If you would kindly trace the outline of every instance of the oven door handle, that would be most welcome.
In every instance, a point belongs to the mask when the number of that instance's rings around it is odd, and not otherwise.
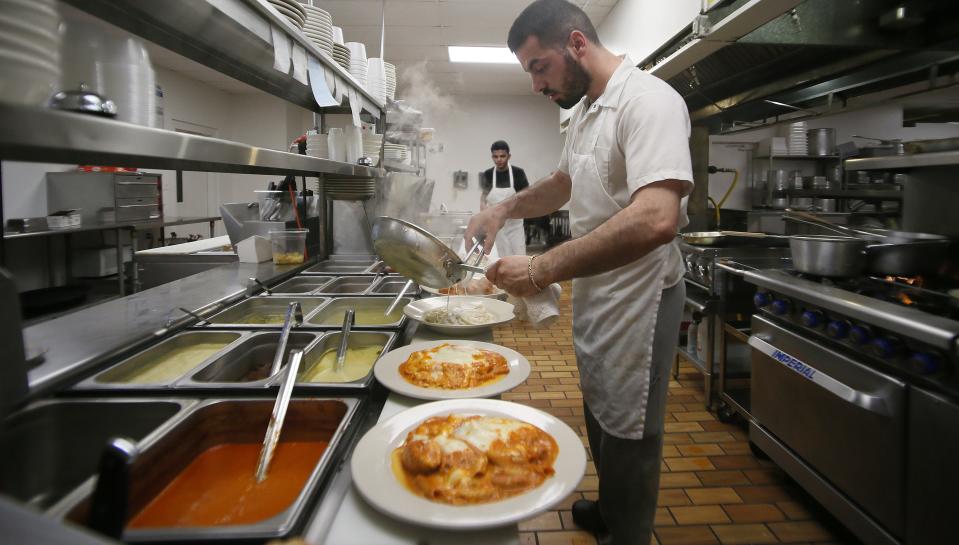
[[[711,306],[710,301],[703,303],[693,299],[686,297],[684,302],[685,306],[690,307],[694,310],[702,314],[707,314],[711,310]]]
[[[864,410],[884,416],[890,416],[890,412],[885,400],[881,397],[865,393],[849,386],[792,356],[780,350],[765,340],[754,335],[749,337],[748,344],[752,347],[785,367],[799,376],[814,383],[839,398]]]

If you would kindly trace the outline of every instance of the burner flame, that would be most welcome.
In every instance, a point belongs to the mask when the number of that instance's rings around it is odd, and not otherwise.
[[[896,283],[905,284],[909,286],[919,287],[923,287],[925,283],[924,277],[920,276],[914,276],[910,277],[906,276],[897,276],[889,275],[884,278],[888,282]]]
[[[899,293],[897,296],[900,302],[907,306],[912,305],[914,304],[914,300],[907,295],[906,293]]]

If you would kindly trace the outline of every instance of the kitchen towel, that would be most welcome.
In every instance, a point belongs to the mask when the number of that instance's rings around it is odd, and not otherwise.
[[[514,312],[521,321],[525,321],[537,328],[543,328],[550,327],[559,318],[559,302],[562,291],[562,287],[558,284],[554,283],[535,295],[513,301],[514,305]]]

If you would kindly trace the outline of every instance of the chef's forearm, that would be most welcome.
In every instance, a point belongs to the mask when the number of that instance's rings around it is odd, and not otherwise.
[[[571,191],[571,181],[568,175],[559,171],[555,171],[550,175],[531,185],[526,189],[517,193],[498,206],[506,219],[521,219],[538,217],[547,215],[559,209],[570,199]]]
[[[536,258],[534,265],[534,275],[539,286],[602,273],[631,263],[674,239],[678,227],[680,189],[667,181],[648,186],[643,189],[643,199],[635,199],[631,204],[585,236],[565,243]]]

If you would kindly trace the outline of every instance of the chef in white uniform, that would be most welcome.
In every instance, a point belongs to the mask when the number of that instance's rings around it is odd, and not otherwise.
[[[485,171],[481,183],[482,192],[481,199],[481,210],[501,203],[529,186],[529,182],[523,169],[510,163],[511,155],[508,143],[502,140],[498,140],[491,145],[491,157],[495,166]],[[526,255],[525,233],[523,219],[509,219],[496,235],[495,246],[500,256]]]
[[[509,219],[543,216],[568,203],[573,240],[536,257],[504,257],[488,269],[488,279],[515,296],[530,296],[552,283],[573,279],[573,338],[583,394],[588,441],[599,478],[599,501],[579,500],[573,506],[573,521],[615,545],[649,544],[651,537],[658,490],[667,386],[685,300],[682,260],[674,236],[687,223],[686,200],[693,186],[688,142],[690,127],[687,109],[681,97],[663,81],[636,68],[632,59],[616,56],[601,45],[592,24],[580,8],[564,0],[536,0],[521,13],[509,31],[508,44],[532,79],[533,88],[564,108],[574,108],[557,170],[525,191],[473,217],[466,236],[495,233]]]

